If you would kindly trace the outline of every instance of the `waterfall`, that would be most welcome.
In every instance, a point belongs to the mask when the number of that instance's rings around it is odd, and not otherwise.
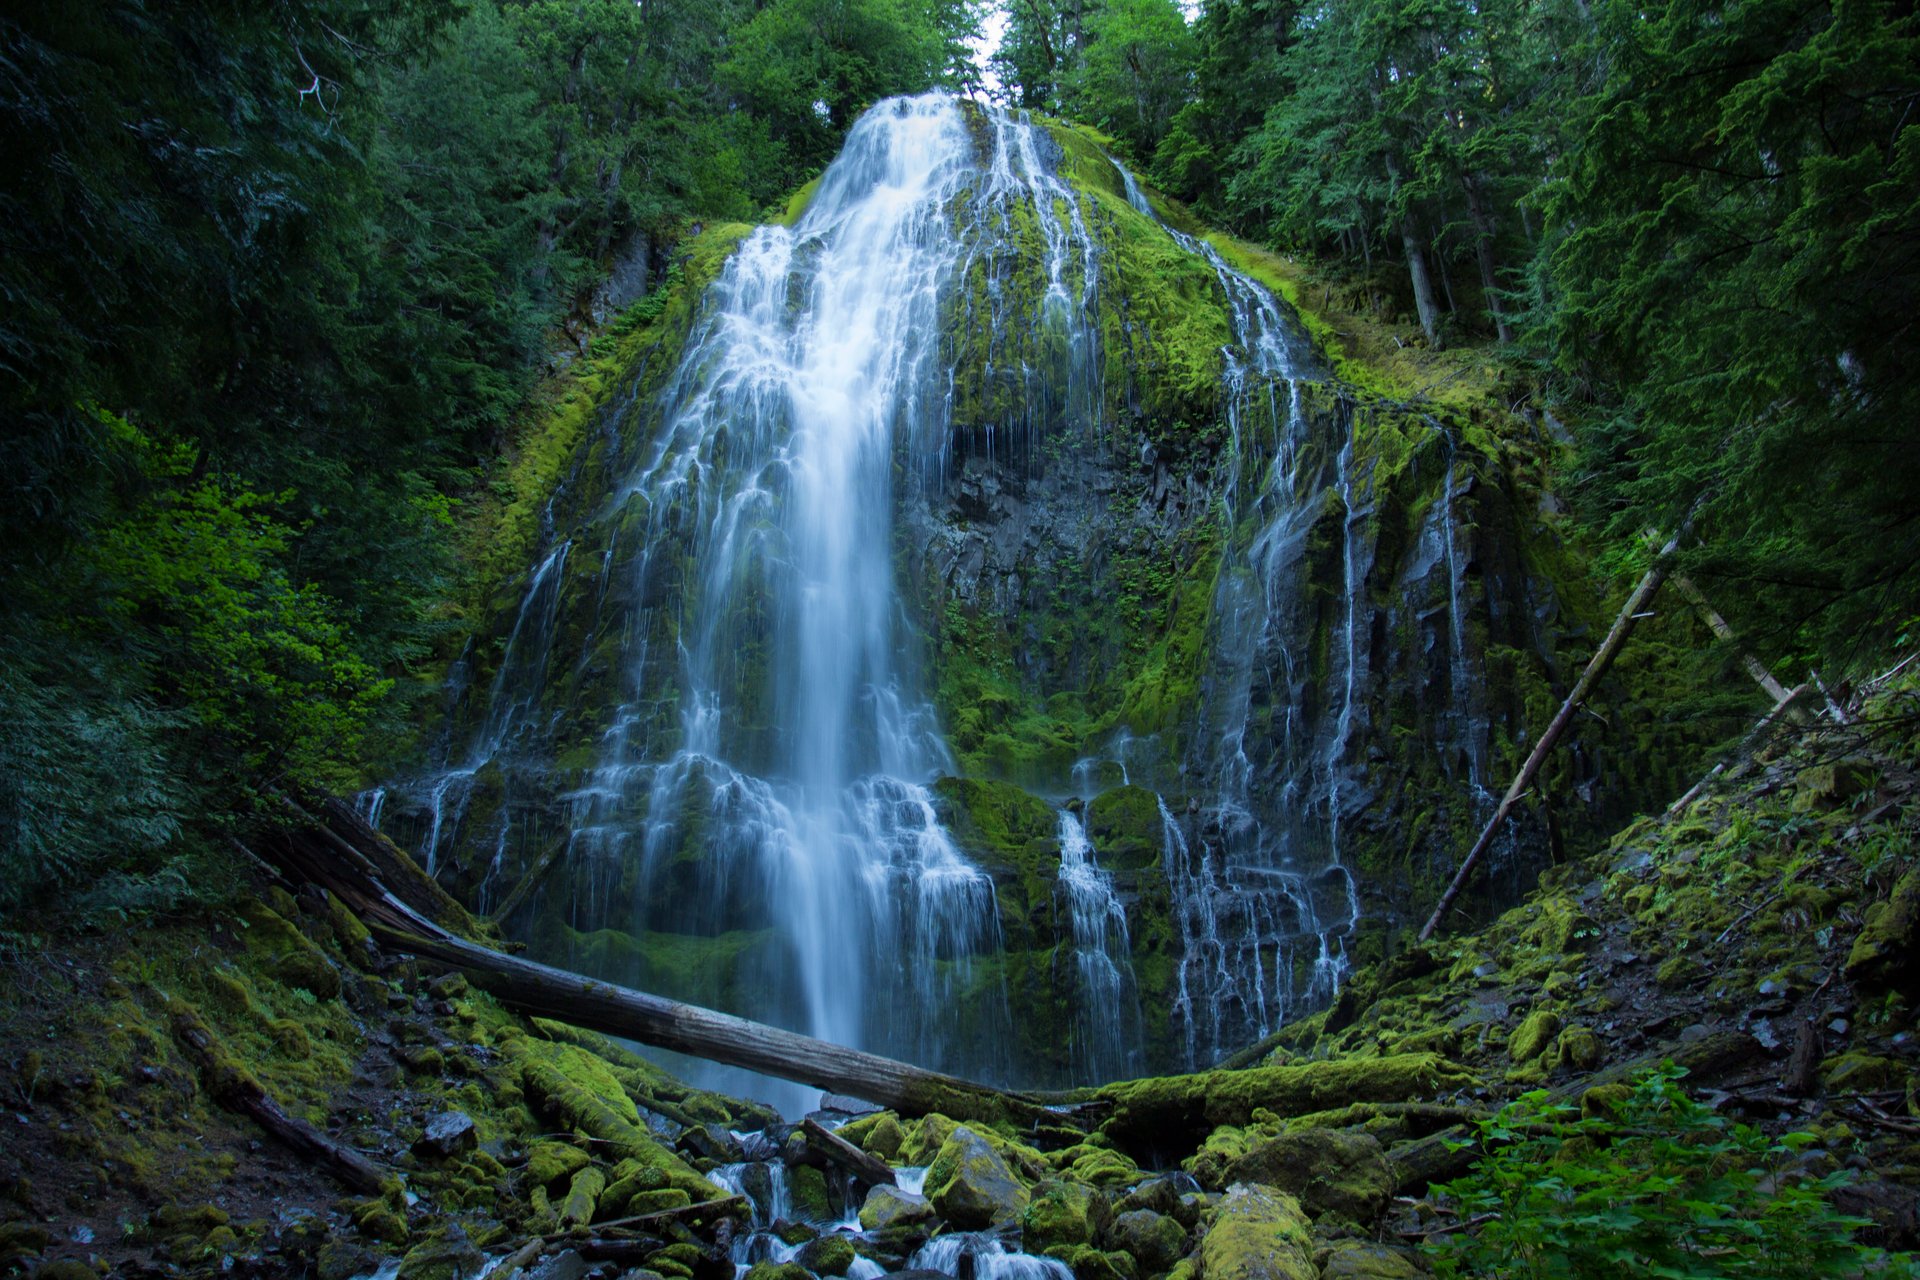
[[[1062,809],[1059,816],[1060,867],[1058,885],[1067,903],[1073,937],[1076,985],[1073,1067],[1076,1080],[1092,1082],[1122,1077],[1140,1062],[1141,1022],[1125,909],[1115,891],[1112,876],[1100,869],[1082,825],[1071,811]]]
[[[1361,586],[1357,534],[1360,506],[1353,470],[1351,428],[1340,439],[1330,476],[1315,451],[1302,408],[1302,383],[1326,377],[1299,327],[1269,290],[1229,264],[1214,245],[1163,223],[1133,176],[1116,162],[1130,204],[1212,267],[1226,301],[1234,344],[1224,350],[1224,404],[1234,465],[1223,495],[1225,552],[1213,599],[1213,659],[1185,769],[1197,804],[1193,840],[1162,799],[1163,861],[1183,944],[1174,1008],[1188,1067],[1202,1067],[1332,997],[1348,965],[1341,942],[1360,916],[1355,884],[1341,862],[1342,789],[1363,661],[1358,639]],[[1342,509],[1340,603],[1336,639],[1341,651],[1331,718],[1312,711],[1326,691],[1307,688],[1311,631],[1299,580],[1306,546],[1330,486]]]

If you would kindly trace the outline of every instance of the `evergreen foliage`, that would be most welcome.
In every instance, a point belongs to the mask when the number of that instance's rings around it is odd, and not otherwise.
[[[873,98],[948,82],[974,16],[966,4],[865,0],[781,3],[599,0],[266,0],[262,4],[22,1],[0,21],[0,443],[10,459],[0,517],[0,697],[10,727],[0,754],[0,914],[91,880],[108,914],[164,905],[231,833],[261,819],[263,790],[352,786],[375,736],[406,724],[435,646],[450,632],[458,514],[516,432],[549,349],[579,343],[593,290],[620,253],[657,281],[690,219],[753,214],[826,162],[851,119]]]

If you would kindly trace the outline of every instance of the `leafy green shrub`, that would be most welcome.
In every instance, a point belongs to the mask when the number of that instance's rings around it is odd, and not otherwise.
[[[1817,1140],[1809,1133],[1791,1133],[1777,1139],[1714,1113],[1688,1097],[1678,1082],[1684,1072],[1670,1065],[1647,1073],[1613,1105],[1583,1118],[1576,1107],[1549,1104],[1543,1091],[1527,1094],[1481,1124],[1480,1143],[1488,1151],[1471,1173],[1442,1188],[1473,1228],[1434,1242],[1432,1249],[1441,1276],[1618,1280],[1633,1277],[1690,1280],[1730,1277],[1912,1277],[1920,1273],[1912,1255],[1891,1255],[1855,1243],[1853,1233],[1866,1222],[1837,1213],[1826,1197],[1849,1178],[1843,1171],[1816,1176],[1805,1171],[1798,1154]]]

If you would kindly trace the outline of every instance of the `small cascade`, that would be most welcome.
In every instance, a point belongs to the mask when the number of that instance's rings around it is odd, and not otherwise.
[[[1076,1080],[1091,1082],[1120,1078],[1133,1072],[1140,1056],[1141,1022],[1125,909],[1115,891],[1112,876],[1101,870],[1081,823],[1072,812],[1064,809],[1059,813],[1060,871],[1057,885],[1067,904],[1072,927],[1077,987],[1073,1005],[1075,1020],[1073,1067]]]
[[[974,1280],[1072,1280],[1073,1272],[1063,1263],[1055,1259],[1010,1251],[1000,1237],[991,1233],[953,1233],[936,1238],[920,1248],[908,1261],[907,1270],[926,1270],[956,1277],[970,1277]]]

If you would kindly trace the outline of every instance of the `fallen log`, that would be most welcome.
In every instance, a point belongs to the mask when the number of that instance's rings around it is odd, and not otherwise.
[[[1610,667],[1668,574],[1668,564],[1679,540],[1677,536],[1663,548],[1618,615],[1608,635],[1533,748],[1497,808],[1442,895],[1417,937],[1423,943],[1431,938],[1509,814],[1528,791],[1551,750],[1597,682]]]
[[[1072,1124],[1068,1116],[1042,1101],[763,1024],[636,991],[502,953],[469,940],[482,928],[414,865],[403,850],[375,832],[346,805],[330,800],[324,807],[327,823],[280,833],[260,848],[290,879],[312,883],[331,892],[385,947],[454,966],[508,1007],[529,1014],[856,1097],[914,1116],[937,1112],[955,1119],[1034,1126]]]
[[[420,936],[369,921],[370,928],[382,945],[456,967],[508,1008],[856,1097],[913,1116],[937,1112],[955,1119],[1020,1124],[1061,1123],[1064,1118],[1035,1099],[734,1016],[684,1004],[493,951],[458,938]]]
[[[870,1155],[809,1117],[806,1117],[802,1126],[808,1145],[827,1159],[839,1165],[870,1186],[897,1184],[893,1168],[884,1161]]]
[[[398,1185],[398,1178],[356,1151],[323,1135],[310,1125],[287,1114],[257,1080],[227,1054],[215,1034],[191,1008],[167,998],[174,1034],[200,1069],[212,1096],[226,1107],[246,1115],[293,1152],[327,1169],[349,1188],[364,1195],[377,1196]]]

